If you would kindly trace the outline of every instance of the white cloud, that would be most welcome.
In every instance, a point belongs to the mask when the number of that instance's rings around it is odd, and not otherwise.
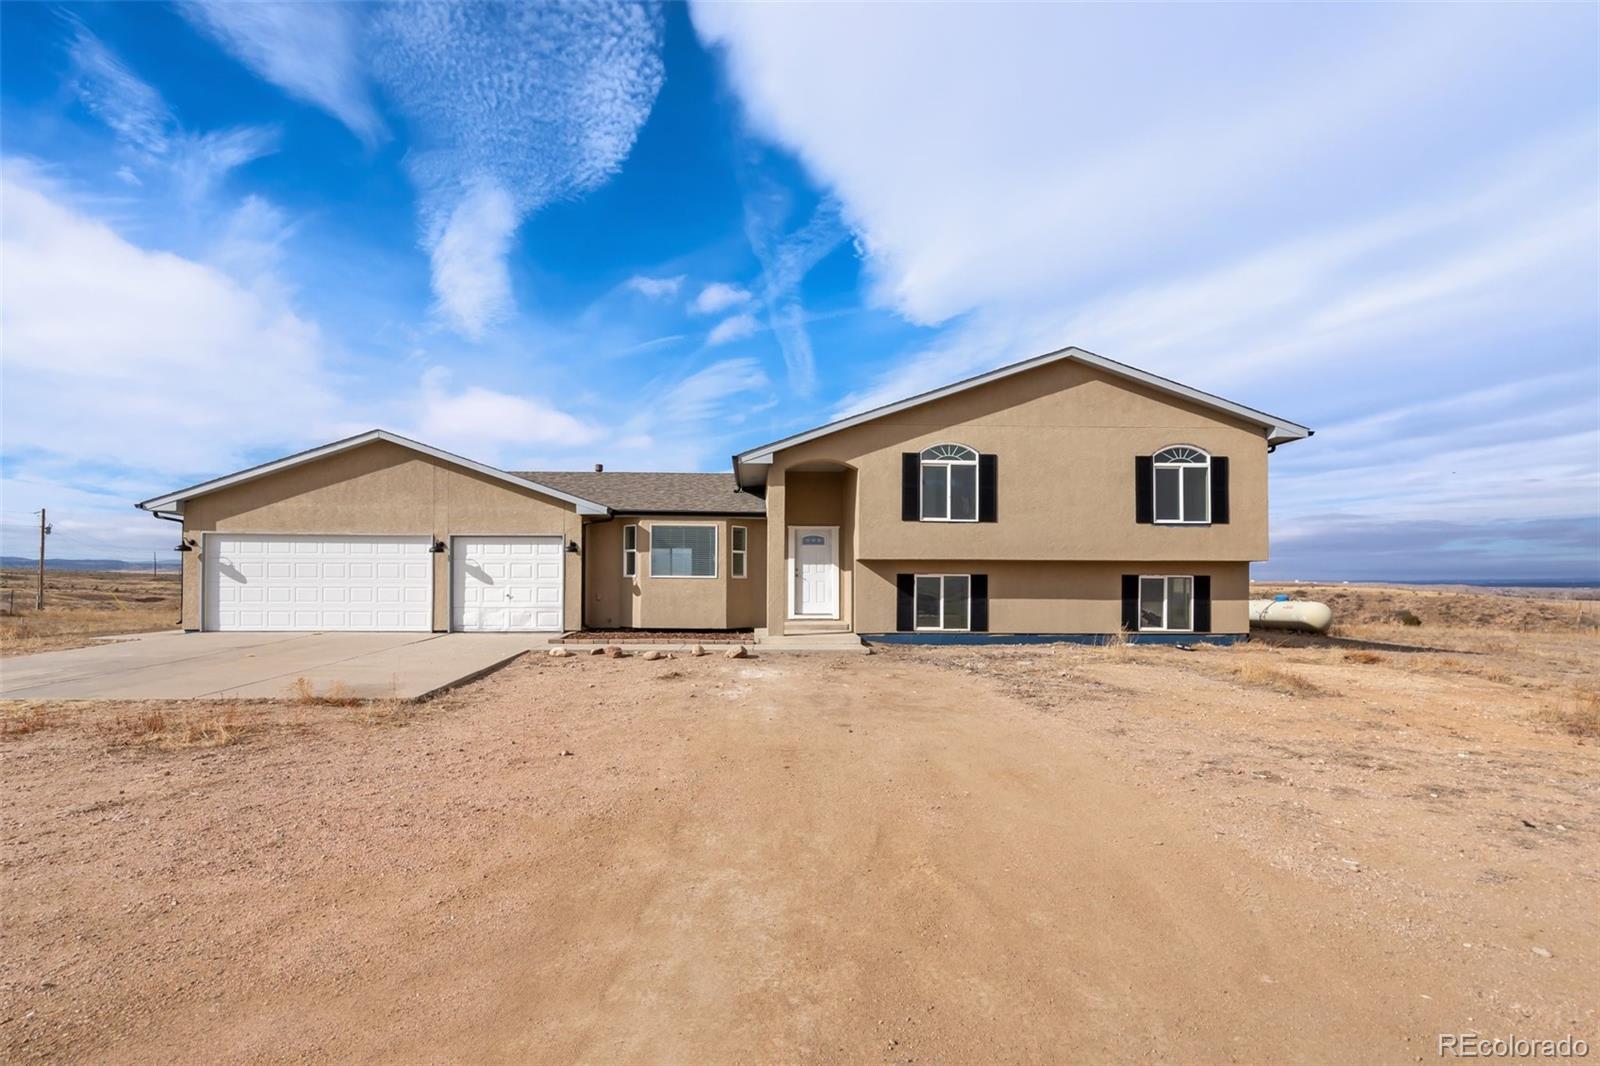
[[[743,305],[751,299],[751,293],[742,287],[722,282],[713,282],[703,287],[691,305],[691,310],[697,314],[716,314],[733,307]]]
[[[601,430],[588,422],[553,407],[542,399],[500,391],[479,385],[469,385],[456,391],[450,388],[452,372],[445,367],[432,367],[423,374],[415,437],[475,459],[496,462],[531,447],[570,448],[586,445],[598,438]]]
[[[759,324],[752,314],[742,313],[719,322],[707,335],[707,345],[717,346],[749,337],[758,330]]]
[[[418,191],[424,246],[433,254],[448,234],[464,202],[496,189],[514,225],[550,200],[587,191],[604,181],[621,165],[652,106],[662,81],[660,12],[637,4],[570,5],[405,4],[376,9],[368,45],[375,74],[408,120],[415,144],[406,162]],[[511,306],[510,285],[453,287],[438,271],[436,256],[435,291],[447,319],[470,337]],[[487,278],[480,255],[472,276]],[[497,208],[493,218],[503,222],[507,213]],[[507,232],[498,248],[510,246]]]
[[[224,2],[220,0],[199,0],[182,4],[179,8],[190,21],[207,32],[243,63],[293,97],[328,111],[370,147],[387,133],[373,105],[360,64],[360,5],[333,3]]]
[[[11,159],[4,165],[0,244],[7,267],[0,282],[0,330],[5,340],[4,448],[8,455],[27,454],[39,461],[136,468],[153,480],[144,487],[159,492],[168,476],[235,466],[250,449],[276,442],[298,443],[332,418],[337,402],[326,367],[327,345],[317,328],[290,308],[205,263],[134,246],[107,226],[75,209],[34,168]]]
[[[669,298],[676,297],[686,279],[683,275],[667,277],[653,277],[636,274],[624,283],[627,289],[650,298]]]
[[[506,314],[511,304],[511,283],[506,259],[520,219],[509,194],[497,184],[486,182],[465,196],[455,207],[430,251],[436,295],[436,311],[465,336],[479,340],[488,326]]]

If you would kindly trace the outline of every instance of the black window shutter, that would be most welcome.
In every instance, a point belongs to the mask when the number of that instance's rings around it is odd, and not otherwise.
[[[978,460],[979,497],[978,502],[978,518],[980,522],[997,522],[997,454],[980,454]]]
[[[1228,524],[1230,516],[1229,471],[1229,461],[1227,457],[1213,457],[1211,461],[1211,523],[1216,524]]]
[[[902,521],[920,521],[920,453],[902,453]]]
[[[1153,456],[1137,456],[1135,462],[1136,522],[1142,524],[1150,524],[1154,522],[1153,507],[1154,484],[1153,479]]]
[[[1197,575],[1194,579],[1192,614],[1194,631],[1198,633],[1209,633],[1211,629],[1211,577],[1207,575]]]
[[[1139,629],[1138,599],[1139,585],[1139,576],[1135,574],[1124,574],[1122,578],[1122,600],[1121,623],[1123,628],[1131,632]]]
[[[896,627],[897,631],[908,632],[915,629],[915,574],[902,573],[896,575],[897,595],[897,614]]]
[[[989,607],[987,574],[972,574],[970,578],[969,592],[970,600],[970,630],[974,632],[987,632],[989,628]]]

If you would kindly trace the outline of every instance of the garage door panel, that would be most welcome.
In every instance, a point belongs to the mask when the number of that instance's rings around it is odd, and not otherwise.
[[[427,631],[431,629],[432,579],[429,537],[371,537],[328,535],[209,534],[204,540],[204,628],[211,630],[336,630]],[[387,609],[371,608],[382,601]]]
[[[452,542],[452,629],[465,631],[562,631],[565,537],[558,535],[509,537],[457,536]]]

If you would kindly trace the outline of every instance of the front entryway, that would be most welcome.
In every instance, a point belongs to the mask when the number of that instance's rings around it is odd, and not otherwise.
[[[791,618],[837,618],[839,613],[839,584],[837,546],[837,527],[791,527],[790,534],[791,587]]]
[[[564,536],[457,536],[452,539],[452,569],[451,630],[472,632],[559,631],[563,629]]]

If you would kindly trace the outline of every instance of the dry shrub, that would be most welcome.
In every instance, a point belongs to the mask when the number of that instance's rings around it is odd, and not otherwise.
[[[1270,664],[1257,661],[1249,661],[1232,666],[1235,679],[1242,684],[1254,687],[1268,688],[1288,695],[1309,696],[1320,694],[1322,690],[1311,681],[1295,673]]]
[[[1130,631],[1123,627],[1106,635],[1098,641],[1098,648],[1106,659],[1121,660],[1126,658],[1132,645]]]
[[[298,677],[291,687],[293,698],[299,703],[308,705],[342,707],[354,707],[366,702],[352,694],[343,681],[335,681],[321,694],[316,693],[314,683],[304,677]]]
[[[1600,690],[1592,687],[1579,687],[1574,690],[1571,698],[1546,708],[1539,717],[1575,737],[1590,739],[1600,738]]]
[[[1388,657],[1380,653],[1364,650],[1346,651],[1343,656],[1344,661],[1359,664],[1376,664],[1386,662]]]
[[[7,713],[0,720],[0,738],[10,739],[25,736],[46,728],[50,721],[45,709],[39,706],[21,708],[17,714]]]

